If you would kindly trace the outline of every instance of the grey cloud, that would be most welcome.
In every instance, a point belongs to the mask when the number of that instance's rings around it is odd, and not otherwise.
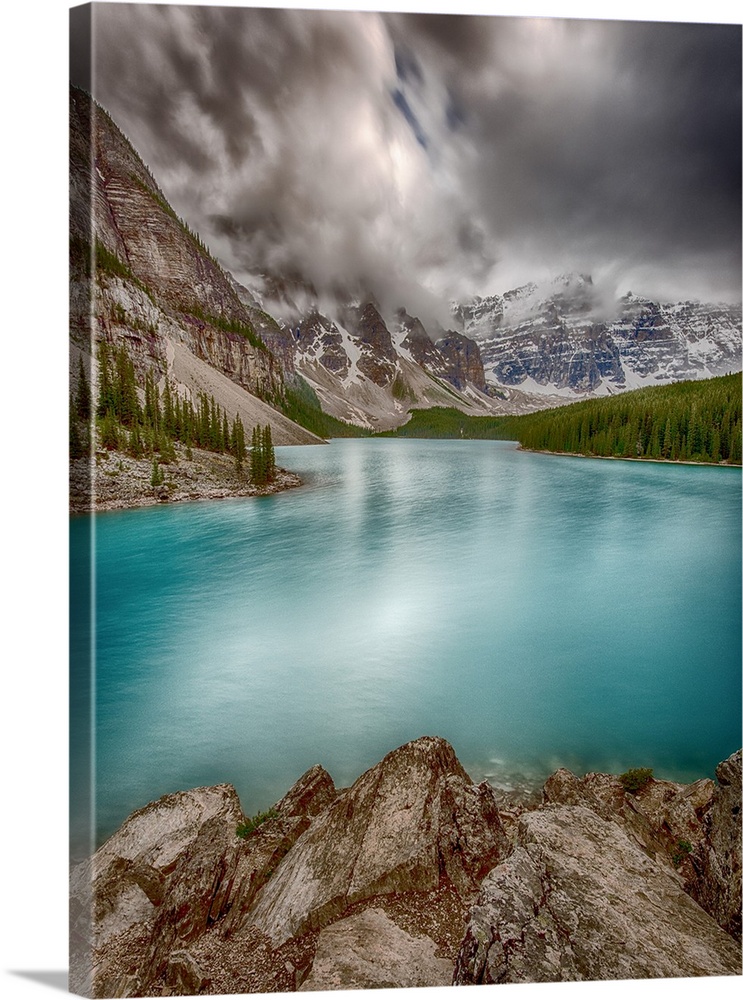
[[[505,67],[496,98],[472,88],[470,107],[480,153],[475,179],[490,226],[510,247],[522,245],[526,253],[537,237],[541,253],[567,265],[580,256],[582,268],[624,259],[634,267],[643,260],[649,286],[674,270],[689,272],[688,257],[706,258],[708,275],[691,274],[691,291],[734,294],[740,279],[740,32],[733,30],[681,25],[566,24],[550,58],[532,56],[523,42],[524,24],[510,42],[515,59],[500,63]]]
[[[382,301],[418,301],[429,309],[433,300],[506,288],[512,278],[538,271],[596,271],[650,293],[686,287],[690,296],[740,297],[741,33],[737,26],[643,24],[480,17],[135,5],[96,6],[95,93],[140,150],[178,212],[192,223],[238,277],[262,266],[304,275],[320,287],[362,288]]]

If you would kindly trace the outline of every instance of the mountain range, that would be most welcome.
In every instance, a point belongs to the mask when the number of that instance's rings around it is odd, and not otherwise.
[[[236,281],[172,207],[138,153],[106,112],[84,92],[70,88],[70,308],[72,380],[81,355],[91,366],[91,316],[96,336],[114,344],[125,343],[141,381],[148,369],[183,394],[209,393],[232,419],[239,414],[246,426],[270,423],[276,444],[309,443],[320,439],[294,420],[296,398],[335,419],[371,430],[386,430],[404,424],[411,409],[445,405],[473,415],[519,413],[650,384],[703,377],[741,369],[741,306],[684,302],[665,305],[631,293],[608,306],[588,275],[565,275],[546,286],[530,284],[506,293],[450,304],[449,323],[425,323],[401,307],[392,315],[384,314],[372,295],[362,300],[320,295],[302,277],[257,273],[249,287]]]
[[[558,392],[574,399],[575,395],[604,394],[670,381],[712,377],[740,369],[741,329],[741,306],[704,304],[693,301],[663,304],[630,292],[607,305],[589,275],[563,275],[546,286],[529,284],[500,296],[481,297],[465,305],[452,306],[463,331],[478,343],[488,379],[493,383],[538,392]]]

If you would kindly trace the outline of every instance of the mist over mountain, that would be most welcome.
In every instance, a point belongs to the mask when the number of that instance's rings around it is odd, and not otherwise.
[[[453,313],[463,331],[478,342],[487,376],[494,383],[540,392],[556,391],[571,397],[576,393],[604,394],[669,381],[703,378],[741,369],[741,310],[739,305],[705,304],[696,301],[662,302],[630,292],[613,302],[585,275],[562,275],[552,282],[538,285],[531,283],[501,295],[477,298],[466,304],[453,304]]]
[[[376,302],[386,317],[402,305],[424,321],[448,326],[447,303],[496,294],[563,273],[590,273],[614,300],[632,290],[656,301],[740,302],[741,26],[359,12],[280,10],[123,4],[95,6],[95,91],[156,175],[165,195],[242,285],[258,272],[301,276],[323,294]]]
[[[173,210],[154,176],[110,116],[82,92],[71,90],[72,216],[72,335],[76,351],[86,352],[91,304],[85,292],[90,257],[95,257],[97,281],[93,303],[97,338],[127,346],[142,380],[148,370],[186,396],[212,393],[231,419],[240,414],[247,424],[268,420],[279,444],[311,439],[303,429],[291,424],[297,393],[320,413],[369,430],[389,430],[405,422],[411,409],[451,405],[470,415],[526,412],[593,394],[607,394],[643,385],[721,374],[741,367],[740,307],[687,302],[665,303],[631,293],[615,300],[586,274],[567,274],[547,283],[530,283],[503,294],[448,302],[443,321],[402,301],[379,301],[370,292],[354,297],[350,288],[320,289],[296,269],[284,274],[266,269],[238,281],[210,251],[198,233]],[[95,156],[95,174],[91,184],[88,161],[91,138]],[[90,244],[89,215],[92,206],[94,238]]]

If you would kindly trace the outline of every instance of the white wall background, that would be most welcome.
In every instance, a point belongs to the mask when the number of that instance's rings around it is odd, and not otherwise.
[[[50,997],[66,989],[67,685],[66,469],[67,457],[66,215],[67,33],[67,0],[17,0],[4,9],[2,75],[1,214],[9,214],[10,226],[2,229],[0,360],[2,542],[0,562],[2,754],[2,878],[0,893],[0,992],[9,1000]],[[504,0],[497,4],[467,0],[404,0],[366,3],[304,0],[289,6],[572,16],[624,19],[741,22],[742,14],[736,0],[707,0],[706,4],[677,0],[605,0],[601,3],[576,0]],[[629,988],[638,999],[664,997],[670,989],[678,999],[709,995],[723,999],[736,995],[740,980],[727,979],[518,987],[518,1000],[587,1000],[624,997]],[[287,5],[263,0],[262,7]]]

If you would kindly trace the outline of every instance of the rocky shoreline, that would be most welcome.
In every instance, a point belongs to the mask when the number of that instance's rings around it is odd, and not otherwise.
[[[71,990],[94,996],[158,996],[581,980],[740,975],[741,971],[741,751],[719,765],[716,777],[684,785],[650,778],[642,787],[630,792],[616,775],[590,774],[580,778],[561,768],[546,783],[538,803],[506,802],[485,782],[474,785],[445,740],[425,736],[391,752],[347,789],[338,789],[322,766],[313,766],[269,812],[247,821],[233,786],[223,785],[170,794],[134,813],[90,860],[74,868],[71,878]]]
[[[167,503],[269,495],[303,485],[301,479],[293,473],[278,467],[274,481],[264,486],[256,486],[248,481],[247,472],[237,475],[234,458],[193,448],[191,458],[187,458],[183,446],[176,444],[177,461],[158,465],[163,482],[152,486],[153,459],[135,459],[125,453],[114,451],[98,451],[92,459],[78,459],[70,462],[70,513],[125,509]]]

